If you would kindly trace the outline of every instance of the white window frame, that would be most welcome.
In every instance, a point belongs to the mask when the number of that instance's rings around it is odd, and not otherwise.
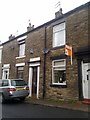
[[[0,50],[0,65],[2,62],[2,49],[3,47],[1,45]]]
[[[5,74],[6,70],[7,72],[7,80],[9,78],[9,74],[10,64],[4,64],[2,68],[3,70],[2,79],[5,79],[6,72]]]
[[[66,59],[61,59],[57,60],[53,60],[52,62],[52,84],[55,85],[66,85],[66,80],[65,83],[55,83],[54,80],[54,69],[53,68],[58,67],[61,69],[59,70],[66,70]],[[64,65],[54,66],[54,63],[59,61],[64,61]],[[63,69],[63,68],[64,68],[65,69]]]
[[[19,44],[19,57],[25,56],[25,42],[21,44]]]
[[[66,31],[65,31],[66,25],[64,21],[64,22],[53,27],[53,47],[58,47],[59,46],[65,45],[65,42],[66,42]],[[61,34],[61,32],[64,32],[64,34],[63,34],[63,43],[59,43],[61,41],[61,39],[55,38],[55,36],[57,33],[58,35]],[[62,27],[62,26],[64,26]],[[60,36],[61,37],[61,35]],[[57,41],[57,40],[59,40]],[[58,42],[59,41],[59,42]],[[59,44],[58,43],[59,43]]]

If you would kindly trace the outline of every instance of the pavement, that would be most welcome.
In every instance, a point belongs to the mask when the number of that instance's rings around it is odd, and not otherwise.
[[[77,102],[73,103],[67,102],[57,102],[52,100],[42,99],[28,98],[26,98],[26,102],[29,103],[35,104],[39,105],[37,104],[41,105],[53,107],[57,107],[66,109],[75,110],[81,111],[88,112],[90,113],[90,105],[86,104],[79,103]]]

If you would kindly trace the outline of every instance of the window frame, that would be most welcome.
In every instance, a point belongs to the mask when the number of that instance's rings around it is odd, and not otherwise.
[[[0,46],[0,65],[2,62],[2,48]]]
[[[62,46],[65,45],[66,41],[66,24],[67,23],[63,22],[58,24],[54,26],[53,27],[53,45],[52,43],[53,48],[56,47]],[[55,38],[55,34],[59,34],[57,33],[61,34],[59,33],[64,32],[63,37],[63,43],[62,43],[58,45],[56,45],[56,44],[55,41],[56,43]],[[64,24],[63,28],[60,28],[60,24],[61,25]],[[59,27],[57,31],[56,27]],[[56,29],[56,30],[55,31],[55,29]]]
[[[52,63],[52,85],[57,85],[66,86],[67,85],[65,80],[65,83],[55,83],[54,80],[54,68],[57,67],[61,68],[61,70],[60,68],[61,72],[63,70],[64,71],[64,70],[63,68],[62,70],[63,67],[64,68],[65,68],[65,69],[66,72],[66,63],[66,59],[61,59],[57,60],[53,60]],[[54,63],[59,61],[64,61],[64,65],[54,66]]]
[[[23,79],[24,75],[24,66],[18,66],[17,69],[17,78],[19,79]],[[19,78],[19,73],[22,73],[22,78]],[[23,70],[19,70],[19,68],[23,68]]]
[[[19,45],[19,57],[21,57],[25,56],[25,42],[21,43]],[[20,46],[24,45],[24,46],[23,54],[21,49],[23,48]]]

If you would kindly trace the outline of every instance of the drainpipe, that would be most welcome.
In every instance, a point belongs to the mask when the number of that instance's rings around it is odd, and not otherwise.
[[[44,48],[43,52],[44,56],[44,65],[43,78],[43,100],[45,98],[46,88],[46,27],[45,25],[45,29],[44,40]]]

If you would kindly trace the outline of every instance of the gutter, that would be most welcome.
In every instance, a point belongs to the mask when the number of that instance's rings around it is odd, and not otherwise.
[[[44,40],[44,48],[43,52],[44,56],[44,65],[43,78],[43,100],[45,98],[46,90],[46,43],[47,37],[46,39],[47,34],[46,33],[46,27],[47,29],[46,25],[45,27]]]

